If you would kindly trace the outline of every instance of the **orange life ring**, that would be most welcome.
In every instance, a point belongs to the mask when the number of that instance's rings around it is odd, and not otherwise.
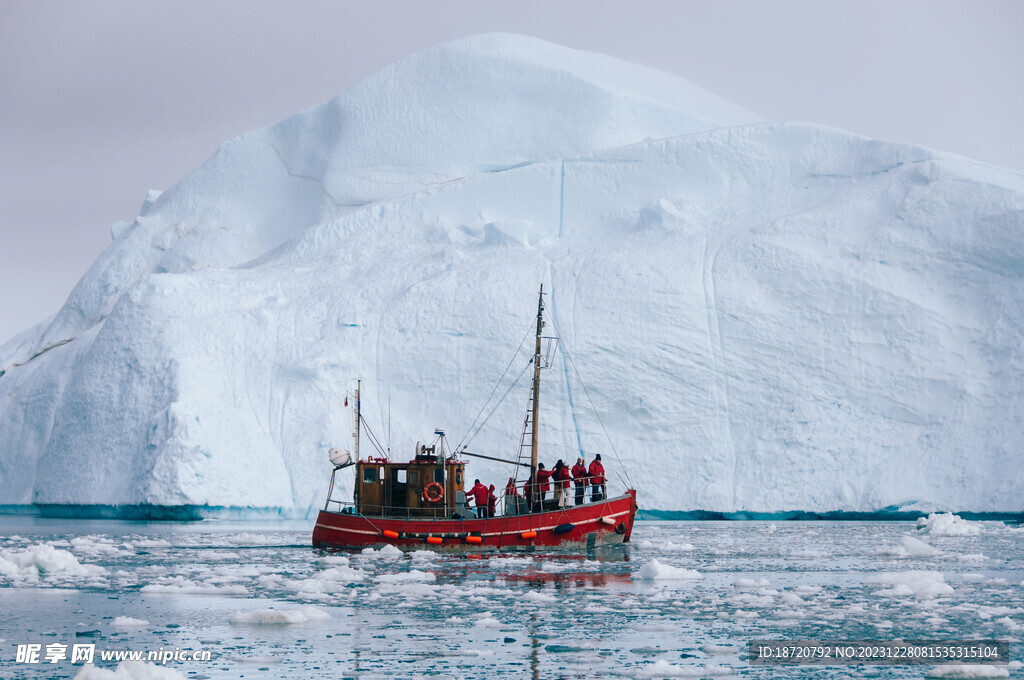
[[[431,482],[424,487],[422,494],[423,500],[428,503],[440,503],[444,498],[444,488],[439,482]]]

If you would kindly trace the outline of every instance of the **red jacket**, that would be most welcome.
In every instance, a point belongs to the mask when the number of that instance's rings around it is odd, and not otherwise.
[[[589,474],[591,478],[591,484],[597,485],[605,482],[605,470],[601,462],[595,459],[589,466]]]
[[[538,470],[536,474],[537,481],[539,484],[539,489],[542,493],[550,490],[550,486],[549,481],[554,471],[543,469],[545,470]]]
[[[585,464],[577,463],[572,467],[571,471],[573,479],[576,485],[583,486],[587,485],[589,476]]]
[[[489,493],[488,488],[481,483],[476,483],[468,493],[473,496],[477,507],[487,507]]]
[[[569,468],[563,465],[561,468],[557,468],[553,473],[557,486],[564,488],[569,488],[571,476]]]

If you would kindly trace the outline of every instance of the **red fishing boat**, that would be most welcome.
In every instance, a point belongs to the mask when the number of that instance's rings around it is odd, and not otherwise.
[[[327,502],[318,515],[311,539],[315,547],[363,548],[390,545],[406,550],[431,550],[447,552],[475,552],[487,550],[526,551],[541,549],[590,549],[629,541],[637,508],[635,489],[629,488],[621,495],[608,499],[605,484],[587,486],[584,503],[572,506],[573,494],[565,493],[560,500],[544,498],[540,483],[534,483],[538,470],[540,383],[542,356],[544,295],[541,287],[537,318],[531,405],[525,420],[520,452],[530,449],[529,459],[507,460],[464,450],[450,451],[443,430],[435,430],[435,440],[429,445],[416,444],[414,459],[396,463],[378,447],[377,456],[359,458],[360,431],[365,425],[360,413],[360,386],[354,394],[354,456],[344,449],[331,449],[330,458],[334,465]],[[516,482],[494,502],[496,512],[480,518],[467,501],[464,456],[507,462],[526,474],[526,483],[520,487]],[[333,499],[336,473],[348,467],[355,467],[354,497],[352,503]]]

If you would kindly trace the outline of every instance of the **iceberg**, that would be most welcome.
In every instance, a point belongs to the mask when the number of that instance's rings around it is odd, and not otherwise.
[[[151,192],[135,221],[112,230],[113,240],[53,317],[0,346],[0,505],[107,509],[114,514],[169,509],[261,509],[300,517],[324,502],[332,448],[350,446],[351,416],[341,404],[358,377],[364,384],[363,409],[394,458],[413,457],[415,444],[441,423],[476,451],[514,458],[527,394],[507,400],[467,439],[476,416],[529,325],[537,284],[544,281],[551,323],[561,339],[546,372],[541,461],[602,453],[612,484],[629,481],[647,510],[866,512],[907,505],[972,512],[1022,512],[1024,379],[1024,175],[920,147],[876,140],[808,123],[772,123],[672,75],[521,36],[487,33],[428,49],[390,66],[322,106],[227,142],[201,166],[165,192]],[[502,465],[480,461],[472,476],[498,481],[509,475]],[[351,481],[340,475],[338,497],[351,493]]]

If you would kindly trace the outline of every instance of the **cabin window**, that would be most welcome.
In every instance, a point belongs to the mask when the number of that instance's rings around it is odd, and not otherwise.
[[[404,469],[397,469],[396,472],[396,481],[401,484],[405,484],[407,480],[407,471]]]
[[[418,471],[414,470],[410,470],[408,473],[409,484],[413,486],[419,486],[419,478]]]
[[[463,483],[462,472],[461,468],[457,468],[455,474],[455,480],[456,486],[461,486]]]
[[[385,469],[382,465],[379,469],[379,478],[381,483],[383,484],[385,479]]]
[[[374,468],[370,468],[368,467],[363,469],[363,483],[376,483],[377,479],[377,470]]]
[[[438,468],[434,470],[434,481],[440,484],[444,484],[444,472],[443,468]]]

